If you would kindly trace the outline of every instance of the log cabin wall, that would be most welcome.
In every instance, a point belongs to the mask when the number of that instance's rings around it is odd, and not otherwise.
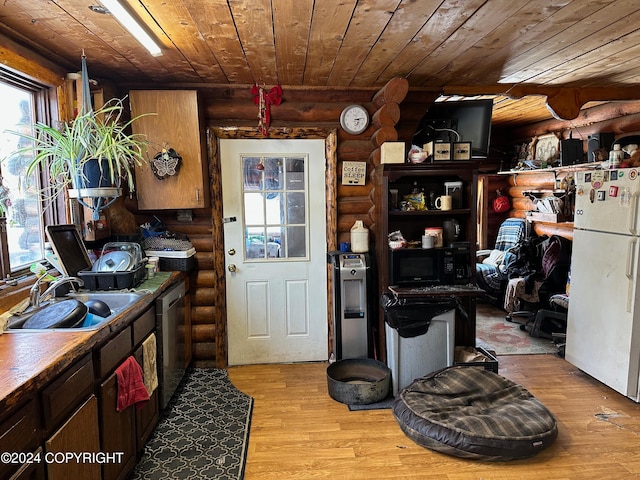
[[[371,242],[375,241],[373,233],[371,182],[369,176],[380,157],[374,153],[382,142],[398,139],[394,127],[399,115],[399,104],[406,93],[405,82],[403,81],[383,94],[376,95],[384,90],[373,89],[331,90],[285,89],[281,105],[271,107],[271,129],[302,128],[316,128],[337,129],[337,243],[350,240],[350,229],[356,220],[362,220],[371,232]],[[219,295],[216,288],[224,279],[224,266],[216,266],[214,250],[222,237],[220,222],[213,221],[212,214],[215,208],[193,210],[193,222],[179,223],[174,210],[138,211],[135,202],[129,201],[126,206],[140,224],[147,221],[154,215],[161,219],[170,230],[187,234],[196,249],[197,268],[190,276],[190,290],[193,354],[194,365],[200,367],[224,367],[226,363],[226,347],[219,322],[225,316],[224,295]],[[258,138],[258,107],[254,104],[250,88],[201,88],[200,95],[205,115],[205,128],[234,127],[254,127]],[[365,106],[371,118],[371,124],[365,132],[356,136],[348,134],[339,127],[339,117],[345,106],[355,103]],[[343,161],[367,162],[366,184],[362,186],[342,185],[341,178]],[[214,167],[210,168],[212,203],[221,201],[219,178]]]
[[[434,92],[416,91],[405,92],[404,100],[388,99],[375,89],[333,90],[320,91],[301,89],[284,90],[283,104],[271,108],[271,128],[302,127],[337,128],[337,243],[350,240],[350,228],[356,220],[362,220],[371,232],[371,241],[375,243],[373,218],[372,185],[368,175],[379,161],[379,145],[385,141],[403,141],[408,152],[413,134],[426,109],[438,95]],[[190,286],[193,356],[194,364],[201,367],[226,365],[226,346],[216,321],[225,315],[224,297],[216,288],[224,279],[224,267],[216,269],[214,250],[216,243],[222,236],[213,222],[211,208],[193,211],[193,221],[187,224],[178,222],[174,211],[153,211],[137,212],[136,207],[129,202],[127,208],[136,213],[136,220],[142,223],[155,215],[165,222],[169,229],[187,234],[196,248],[197,270],[191,274]],[[249,87],[232,88],[206,88],[200,90],[205,116],[205,127],[255,127],[258,132],[257,108],[253,101]],[[524,136],[547,133],[546,128],[536,125],[529,131],[521,129],[514,132],[492,131],[492,157],[485,162],[479,163],[480,171],[486,174],[488,192],[503,186],[512,196],[513,209],[507,215],[521,216],[530,206],[516,185],[510,185],[510,176],[491,175],[509,165],[511,146]],[[338,120],[344,107],[353,103],[363,104],[372,118],[371,126],[361,135],[353,136],[338,128]],[[367,180],[365,186],[342,186],[341,181],[342,161],[367,161]],[[494,243],[497,230],[505,215],[490,211],[490,203],[493,194],[489,193],[484,205],[487,222],[483,241],[490,245]],[[211,176],[213,202],[220,198],[215,171]],[[623,120],[622,125],[632,124],[634,120]],[[562,123],[551,125],[562,131]]]
[[[582,110],[577,118],[569,121],[556,119],[510,129],[492,130],[492,142],[496,139],[509,139],[512,145],[526,143],[537,137],[553,133],[560,139],[579,138],[582,142],[584,161],[588,161],[588,140],[590,135],[601,133],[612,133],[615,141],[633,135],[640,135],[640,101],[626,101],[600,104]],[[562,168],[551,171],[542,170],[523,174],[505,175],[509,184],[508,193],[511,198],[512,208],[508,216],[524,218],[528,211],[536,209],[533,197],[526,192],[533,190],[544,191],[543,196],[553,195],[550,191],[555,189],[565,177],[572,174],[572,167]],[[569,239],[573,239],[573,224],[571,214],[568,217],[557,223],[533,221],[531,226],[537,235],[559,235]],[[507,170],[511,165],[506,159],[502,163],[502,170]],[[503,143],[500,148],[508,152],[509,146]]]

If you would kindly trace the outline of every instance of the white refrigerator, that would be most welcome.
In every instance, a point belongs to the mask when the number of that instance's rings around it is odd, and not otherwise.
[[[640,261],[640,188],[639,169],[629,169],[581,171],[576,172],[576,193],[570,291],[565,358],[578,368],[634,401],[639,401],[640,351],[640,290],[638,280]]]

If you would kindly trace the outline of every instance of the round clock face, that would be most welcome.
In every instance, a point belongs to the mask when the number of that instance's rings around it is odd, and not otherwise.
[[[363,107],[359,105],[350,105],[345,108],[342,113],[340,119],[340,124],[344,130],[351,134],[360,134],[368,127],[369,121],[369,116],[367,110]]]

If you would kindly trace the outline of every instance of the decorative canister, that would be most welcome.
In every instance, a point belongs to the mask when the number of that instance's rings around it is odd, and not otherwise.
[[[435,247],[438,248],[443,247],[444,244],[443,239],[443,228],[441,227],[427,227],[429,228],[425,228],[425,235],[429,235],[434,237],[435,243]]]
[[[350,231],[351,239],[351,251],[355,253],[364,253],[368,252],[369,236],[369,230],[363,225],[363,221],[357,220],[352,227]]]

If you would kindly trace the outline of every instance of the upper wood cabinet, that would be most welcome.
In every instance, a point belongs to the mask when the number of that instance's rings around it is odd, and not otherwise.
[[[208,174],[204,136],[202,129],[202,113],[199,107],[197,90],[134,90],[129,93],[132,117],[147,113],[152,113],[136,120],[132,125],[133,133],[145,135],[150,144],[146,154],[149,161],[165,147],[173,149],[183,158],[177,174],[165,176],[161,179],[157,178],[149,163],[136,168],[136,186],[139,209],[144,210],[203,208],[208,205]]]

